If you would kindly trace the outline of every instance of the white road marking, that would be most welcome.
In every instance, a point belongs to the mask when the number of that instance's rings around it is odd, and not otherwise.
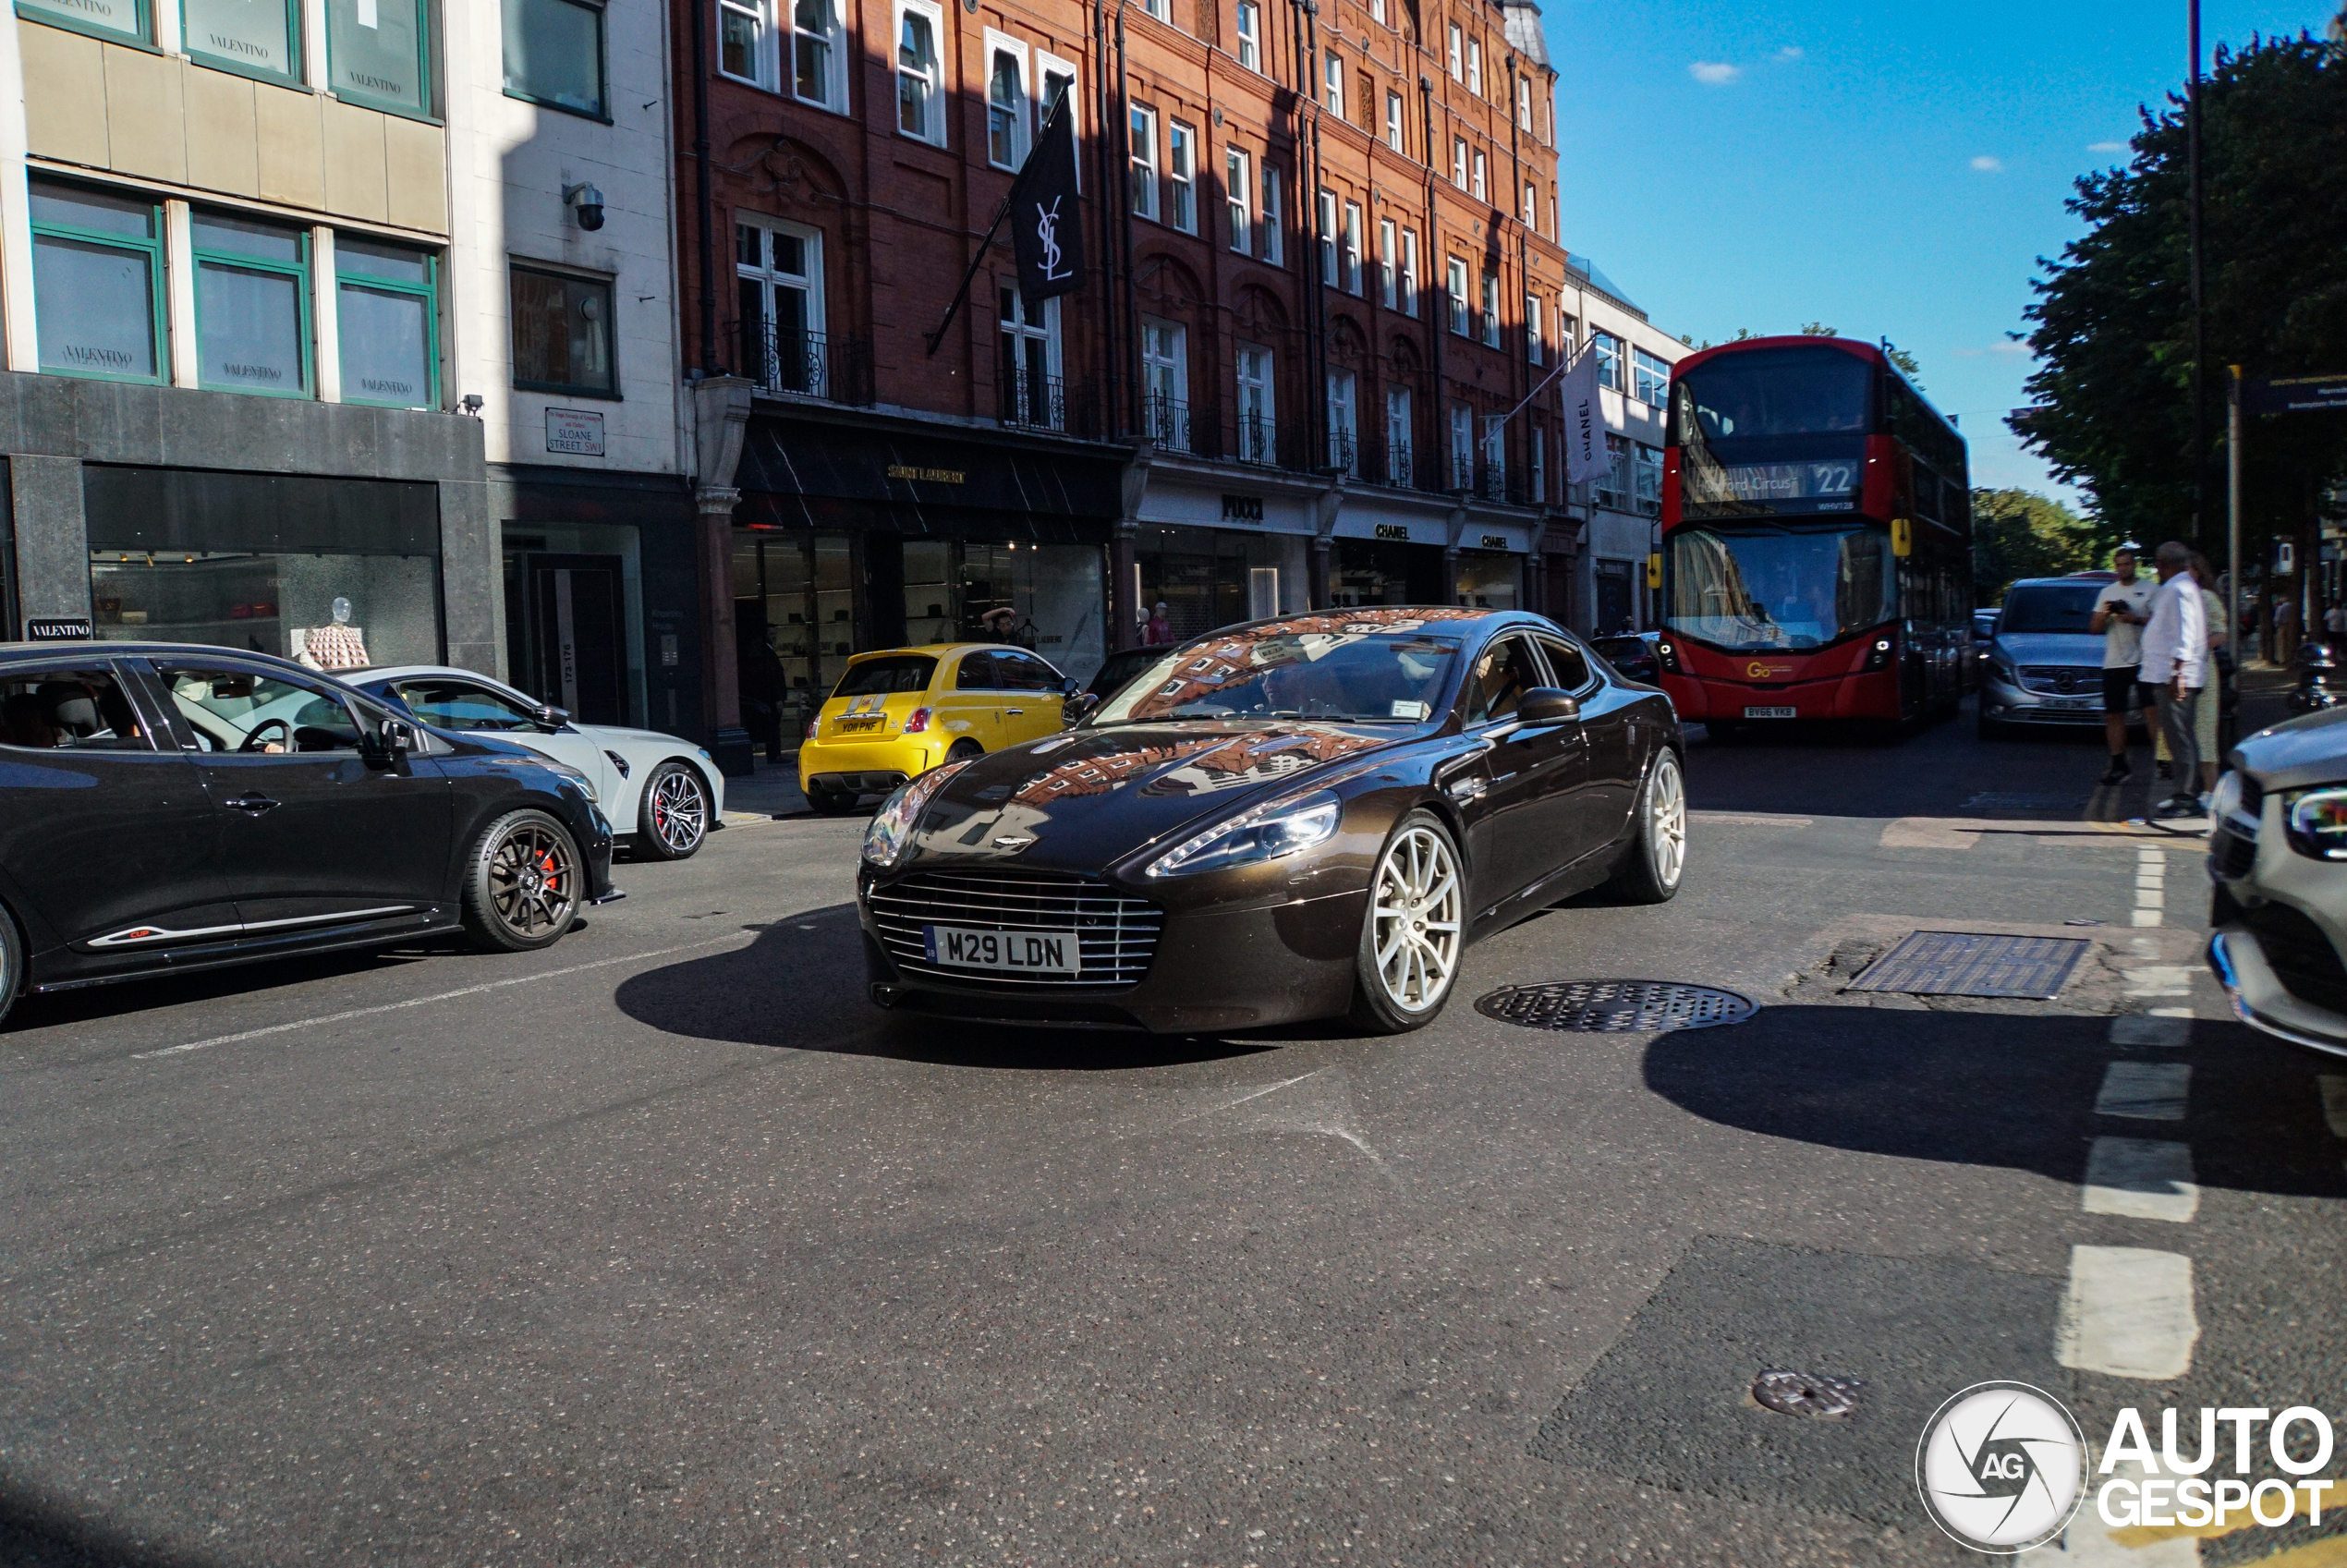
[[[2326,1122],[2334,1135],[2341,1138],[2347,1138],[2347,1076],[2325,1074],[2317,1076],[2317,1079]]]
[[[2165,1016],[2156,1013],[2151,1015],[2122,1015],[2112,1017],[2109,1036],[2110,1043],[2122,1046],[2182,1047],[2190,1042],[2191,1020],[2187,1017]]]
[[[2107,1136],[2094,1139],[2086,1166],[2083,1208],[2085,1212],[2180,1222],[2194,1219],[2200,1197],[2188,1145],[2174,1141]]]
[[[2145,1120],[2181,1121],[2184,1118],[2191,1067],[2184,1064],[2122,1061],[2110,1064],[2095,1106],[2096,1114]]]
[[[2133,913],[2132,924],[2138,928],[2157,927],[2162,925],[2162,912],[2158,909],[2136,908]]]
[[[1687,813],[1693,820],[1727,824],[1761,827],[1806,828],[1814,825],[1814,820],[1808,817],[1733,812],[1694,808]]]
[[[2055,1345],[2057,1363],[2072,1368],[2147,1380],[2169,1380],[2188,1372],[2200,1330],[2195,1311],[2192,1260],[2183,1255],[2152,1249],[2073,1246],[2069,1283],[2056,1329]]]
[[[132,1053],[132,1061],[165,1058],[289,1031],[322,1027],[475,995],[501,989],[571,975],[614,965],[641,961],[740,941],[740,932],[703,942],[651,951],[612,956],[578,965],[473,985],[438,993],[283,1023],[142,1052]]]
[[[2139,885],[2136,892],[2135,902],[2137,907],[2144,908],[2164,909],[2164,889],[2157,884],[2149,887]]]
[[[2064,1568],[2199,1568],[2199,1540],[2189,1535],[2176,1535],[2140,1544],[2122,1545],[2114,1529],[2103,1522],[2091,1497],[2068,1524],[2054,1560]],[[2136,1481],[2157,1478],[2144,1464],[2125,1454],[2113,1459],[2106,1474],[2098,1445],[2089,1440],[2089,1462],[2097,1486],[2108,1477]]]
[[[2173,995],[2188,994],[2194,971],[2187,967],[2177,966],[2159,966],[2133,968],[2122,971],[2126,980],[2125,994],[2132,996]]]

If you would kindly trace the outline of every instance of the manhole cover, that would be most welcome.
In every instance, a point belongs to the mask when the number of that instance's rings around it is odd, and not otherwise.
[[[1753,1397],[1762,1406],[1781,1414],[1821,1417],[1840,1417],[1854,1410],[1864,1382],[1858,1380],[1820,1376],[1779,1369],[1763,1370],[1751,1386]]]
[[[2086,940],[1916,930],[1872,964],[1845,990],[1932,995],[2054,999],[2090,945]]]
[[[1741,994],[1715,988],[1683,983],[1634,979],[1594,979],[1505,987],[1478,998],[1475,1007],[1487,1016],[1525,1027],[1573,1032],[1637,1032],[1684,1029],[1743,1023],[1755,1014],[1757,1004]]]

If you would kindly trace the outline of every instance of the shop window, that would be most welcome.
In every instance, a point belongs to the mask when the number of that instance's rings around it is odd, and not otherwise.
[[[151,14],[145,0],[18,0],[18,12],[23,16],[97,36],[143,43],[151,38]]]
[[[206,388],[288,396],[310,395],[309,234],[304,230],[201,212],[191,218],[201,383]]]
[[[1453,585],[1453,600],[1458,605],[1500,610],[1515,609],[1518,600],[1522,564],[1521,557],[1492,552],[1461,551],[1458,557]],[[1586,666],[1582,677],[1564,689],[1575,689],[1586,683]]]
[[[610,325],[613,304],[612,285],[607,281],[553,273],[515,264],[510,268],[514,384],[520,389],[606,397],[617,395]]]
[[[503,0],[505,91],[508,96],[599,119],[609,119],[605,101],[604,20],[602,6],[576,0]]]
[[[155,383],[164,380],[162,215],[159,204],[35,179],[30,182],[35,310],[40,367],[45,372]]]
[[[895,64],[898,128],[902,134],[942,147],[946,142],[942,64],[939,41],[942,29],[941,10],[925,0],[898,0]]]
[[[102,639],[190,642],[280,655],[326,669],[440,662],[437,559],[430,554],[315,552],[152,551],[100,548],[91,551],[91,583],[95,637]]]
[[[958,578],[953,557],[954,545],[944,541],[906,540],[903,547],[903,604],[906,626],[905,641],[910,647],[955,641],[959,636]]]
[[[190,57],[209,66],[269,79],[298,82],[299,78],[299,10],[294,0],[181,0],[182,39]]]
[[[1026,51],[1014,41],[991,31],[985,36],[991,63],[988,82],[988,150],[990,162],[997,167],[1015,171],[1022,165],[1028,153],[1029,122],[1027,82],[1028,63]]]
[[[853,541],[844,533],[779,535],[736,529],[734,565],[737,650],[742,651],[743,700],[762,710],[757,720],[773,736],[797,733],[819,708],[852,654],[870,645],[858,612]]]
[[[833,395],[830,346],[824,325],[821,233],[774,220],[736,215],[737,322],[742,342],[740,361],[746,372],[761,387],[826,397]]]
[[[337,96],[378,107],[421,115],[430,113],[428,32],[425,23],[427,0],[325,0],[328,41],[329,86]]]
[[[1248,570],[1248,600],[1247,617],[1251,620],[1272,619],[1280,614],[1279,574],[1277,566],[1250,566]]]
[[[344,401],[393,407],[431,408],[439,407],[437,352],[436,258],[428,253],[337,234],[334,245],[342,394]]]

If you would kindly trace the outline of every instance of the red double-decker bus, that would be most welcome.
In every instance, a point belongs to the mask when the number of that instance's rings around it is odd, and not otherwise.
[[[1715,735],[1790,719],[1916,723],[1954,712],[1968,676],[1973,602],[1968,468],[1964,441],[1876,346],[1837,338],[1795,336],[1745,340],[1688,355],[1672,371],[1662,498],[1660,680],[1685,720],[1704,722]]]

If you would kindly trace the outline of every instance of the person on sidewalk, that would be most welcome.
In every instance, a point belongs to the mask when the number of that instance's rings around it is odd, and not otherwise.
[[[2154,556],[2159,585],[2151,599],[2151,614],[2140,636],[2140,678],[2158,691],[2157,715],[2175,762],[2178,790],[2148,813],[2156,820],[2202,815],[2196,790],[2199,750],[2195,721],[2199,695],[2207,684],[2207,628],[2198,584],[2189,571],[2192,549],[2179,541],[2162,543]]]
[[[2121,544],[2112,558],[2118,579],[2105,587],[2098,597],[2088,629],[2106,638],[2103,680],[2105,721],[2110,764],[2099,783],[2110,786],[2123,782],[2132,772],[2127,755],[2126,722],[2131,710],[2145,710],[2147,729],[2153,727],[2151,693],[2139,684],[2140,641],[2153,585],[2137,575],[2138,546],[2133,541]]]

